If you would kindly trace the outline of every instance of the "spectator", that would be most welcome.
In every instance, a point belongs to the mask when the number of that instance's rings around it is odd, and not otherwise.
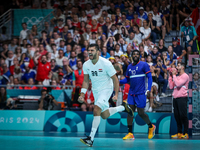
[[[186,50],[180,45],[178,45],[178,39],[175,37],[173,37],[172,40],[172,44],[173,50],[177,55],[178,61],[182,61],[180,60],[184,59],[184,57],[186,54]]]
[[[160,68],[160,74],[158,78],[158,82],[159,84],[163,84],[163,86],[161,96],[164,97],[167,95],[165,94],[168,83],[168,80],[164,78],[164,74],[167,73],[167,69],[165,65],[163,63],[161,56],[157,56],[157,60],[156,58],[157,63],[154,63],[153,67],[154,66],[156,68]]]
[[[144,7],[139,7],[139,11],[138,18],[142,20],[143,22],[143,20],[147,20],[148,18],[148,17],[145,11],[144,12]]]
[[[94,14],[94,10],[91,9],[92,5],[91,7],[91,3],[88,2],[86,5],[86,11],[85,11],[87,15],[89,14],[93,15],[91,14]]]
[[[133,7],[129,7],[128,11],[126,15],[126,20],[127,18],[130,22],[134,17],[133,16]]]
[[[173,52],[173,48],[170,44],[170,46],[168,46],[167,59],[169,62],[167,66],[170,65],[170,66],[175,65],[176,65],[177,56],[175,52]]]
[[[48,22],[46,21],[44,24],[44,31],[46,31],[47,35],[47,37],[51,37],[52,35],[52,31],[50,26]]]
[[[115,5],[112,1],[110,4],[110,9],[107,10],[108,14],[116,14],[115,7]]]
[[[145,58],[146,59],[148,55],[147,52],[144,51],[144,46],[143,45],[139,45],[140,57],[141,58]]]
[[[156,29],[157,29],[160,34],[162,34],[162,39],[166,38],[165,37],[166,31],[166,18],[162,15],[163,14],[158,12],[158,8],[156,7],[154,7],[153,10],[153,19],[157,21]]]
[[[39,45],[39,54],[42,55],[46,55],[47,53],[47,52],[44,48],[44,46],[41,42]]]
[[[62,50],[63,50],[64,53],[66,53],[66,51],[65,40],[63,39],[60,40],[60,45],[57,49],[57,51]]]
[[[22,81],[22,84],[27,84],[29,79],[30,78],[35,79],[36,73],[36,71],[29,68],[29,67],[26,63],[25,67],[25,71],[20,80]]]
[[[21,80],[23,73],[22,75],[21,70],[19,66],[15,66],[14,71],[13,78],[17,78],[17,79]]]
[[[167,49],[164,45],[164,40],[162,39],[160,39],[158,43],[158,50],[160,53],[168,51],[167,50]]]
[[[135,33],[134,32],[130,32],[128,39],[127,37],[125,41],[127,42],[127,45],[131,45],[132,46],[133,45],[133,41],[135,37]]]
[[[176,26],[176,30],[179,31],[180,22],[179,9],[179,3],[176,1],[172,1],[172,3],[170,9],[170,19],[169,26],[171,31],[173,26],[172,27],[173,22]]]
[[[193,75],[192,85],[192,89],[195,90],[197,90],[198,92],[199,88],[199,79],[200,77],[198,72],[195,72]]]
[[[63,28],[63,32],[60,33],[60,34],[61,39],[65,39],[63,40],[67,41],[67,34],[69,31],[67,30],[69,30],[68,26],[64,26]]]
[[[189,60],[189,56],[191,53],[192,51],[195,54],[197,54],[197,43],[196,41],[197,37],[198,37],[195,29],[194,26],[191,26],[190,23],[191,20],[187,19],[184,22],[184,26],[182,26],[181,30],[181,34],[183,38],[183,41],[186,42],[187,52],[188,58]]]
[[[85,95],[85,100],[83,104],[81,106],[81,110],[84,111],[88,111],[86,110],[90,111],[93,111],[94,107],[94,95],[93,97],[92,87],[91,89],[92,85],[90,81],[89,84],[87,91]]]
[[[57,72],[59,67],[60,66],[56,65],[56,60],[55,59],[51,59],[51,65],[50,63],[51,67],[51,71],[53,72]]]
[[[22,49],[22,53],[26,53],[27,51],[27,43],[28,45],[27,39],[24,39],[23,42],[23,44],[21,48]]]
[[[146,20],[143,20],[143,26],[139,28],[141,29],[139,29],[141,33],[143,33],[142,39],[145,40],[149,38],[150,38],[151,34],[151,29],[148,25]]]
[[[23,89],[23,87],[21,87],[19,83],[19,79],[18,78],[14,78],[14,84],[15,86],[11,89]]]
[[[71,45],[72,49],[76,43],[73,41],[72,35],[69,31],[67,34],[67,42],[66,40],[65,45]]]
[[[51,19],[51,24],[53,25],[57,25],[58,18],[59,19],[63,19],[63,24],[65,21],[65,17],[62,10],[59,8],[57,8],[56,13],[55,15],[53,12],[54,17],[55,18]]]
[[[9,67],[9,69],[12,76],[14,72],[14,68],[17,66],[19,66],[19,61],[16,56],[13,60],[13,65]]]
[[[148,25],[151,29],[151,34],[152,42],[155,43],[157,37],[157,33],[159,33],[159,32],[156,27],[157,27],[157,21],[153,19],[153,13],[149,13],[148,16],[148,22],[147,20]]]
[[[5,59],[8,57],[8,51],[9,53],[8,44],[4,43],[3,46],[3,50],[1,52],[1,57]]]
[[[139,30],[139,26],[138,25],[134,25],[133,27],[134,33],[135,31],[135,35],[134,39],[137,40],[139,45],[142,43],[142,35]]]
[[[115,36],[116,35],[118,31],[117,32],[116,25],[114,24],[110,24],[108,28],[109,29],[108,33],[108,37],[113,36]]]
[[[54,41],[58,49],[59,45],[60,47],[60,42],[61,38],[59,36],[58,32],[56,31],[53,32]]]
[[[19,45],[22,44],[22,41],[27,38],[28,34],[27,24],[26,23],[22,23],[22,26],[23,30],[21,30],[19,38]]]
[[[62,62],[64,58],[68,59],[68,58],[64,56],[64,54],[63,50],[59,50],[58,55],[59,55],[56,59],[56,65],[61,66],[63,66],[63,63]],[[70,46],[70,45],[69,44],[69,46]]]
[[[31,30],[28,31],[28,33],[33,35],[33,39],[34,38],[40,39],[41,35],[42,34],[37,31],[37,26],[35,25],[33,25]]]
[[[153,66],[153,60],[150,54],[149,56],[148,54],[146,62],[147,62],[147,63],[150,67]]]
[[[3,69],[3,76],[2,74],[3,77],[0,82],[0,83],[4,85],[8,83],[9,79],[9,77],[11,74],[8,68],[6,63],[5,63],[1,64],[1,65]]]
[[[66,75],[69,75],[70,76],[73,71],[69,65],[69,59],[68,61],[65,57],[63,60],[63,68],[62,72]]]
[[[158,52],[158,47],[154,47],[153,49],[154,50],[150,52],[151,57],[152,55],[153,63],[156,64],[157,62],[157,57],[162,55],[160,54],[162,53]]]
[[[126,40],[124,39],[128,38],[129,33],[128,32],[126,28],[127,27],[121,26],[120,25],[120,30],[118,31],[123,39]]]
[[[99,11],[99,9],[100,8],[96,7],[94,9],[94,15],[92,16],[92,20],[95,20],[93,19],[98,20],[100,18],[101,14]]]
[[[51,86],[52,86],[54,87],[50,87],[54,90],[60,90],[61,89],[58,85],[56,80],[53,79],[51,82]]]
[[[102,57],[107,59],[110,58],[110,55],[107,51],[107,47],[105,46],[103,46],[101,54],[101,58]]]
[[[138,18],[138,14],[139,13],[135,12],[134,12],[133,16],[134,14],[134,19],[131,20],[131,26],[135,26],[136,25],[140,27],[142,26],[142,20]]]
[[[17,46],[17,38],[14,38],[10,41],[12,42],[8,45],[8,49],[12,51],[13,52],[15,52],[15,50]]]
[[[115,53],[114,54],[115,56],[119,56],[120,57],[123,53],[124,52],[120,51],[120,46],[121,45],[117,44],[115,46]]]
[[[38,88],[32,85],[34,85],[34,79],[33,78],[29,78],[28,81],[28,86],[24,87],[25,90],[36,90]]]
[[[15,53],[13,57],[16,57],[19,61],[20,59],[22,54],[22,50],[21,47],[17,46],[19,47],[16,47],[15,52],[13,53]]]
[[[75,28],[80,28],[80,24],[79,20],[78,15],[73,15],[73,19],[72,26],[77,27]]]
[[[84,21],[85,23],[87,20],[87,16],[85,10],[82,10],[81,13],[81,17],[79,19],[80,22]]]
[[[13,65],[13,61],[15,57],[12,51],[8,51],[8,56],[5,61],[6,64],[8,68]]]
[[[12,105],[13,101],[9,99],[11,98],[9,97],[11,96],[7,95],[6,88],[4,87],[0,87],[0,110],[9,109],[13,108],[12,107]]]
[[[92,33],[91,32],[91,27],[92,29],[91,25],[88,25],[87,23],[86,28],[86,33],[85,31],[82,35],[84,39],[85,40],[89,40],[90,37]]]
[[[165,17],[166,21],[167,32],[169,33],[170,31],[169,24],[170,16],[170,12],[168,8],[167,7],[166,0],[162,0],[159,12]]]
[[[127,45],[123,39],[124,38],[120,38],[118,44],[119,42],[120,48],[120,52],[121,50],[124,54],[125,53],[127,49]]]
[[[77,70],[77,65],[76,67],[77,62],[76,53],[75,51],[71,51],[71,56],[69,57],[71,57],[69,61],[69,65],[73,70]]]
[[[38,100],[39,106],[38,110],[54,110],[52,109],[56,106],[58,106],[58,103],[52,95],[49,95],[49,97],[46,97],[47,93],[48,92],[44,89],[42,89],[41,92],[41,98]]]
[[[41,60],[37,60],[37,58],[34,59],[36,60],[34,60],[37,65],[37,71],[36,80],[38,81],[42,81],[46,79],[48,79],[49,72],[51,71],[50,63],[47,62],[47,58],[44,54],[41,58]]]
[[[92,32],[92,34],[90,38],[89,39],[89,44],[96,44],[97,39],[96,36],[96,32]]]

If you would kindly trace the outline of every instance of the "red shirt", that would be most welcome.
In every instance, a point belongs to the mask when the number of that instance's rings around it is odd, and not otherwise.
[[[99,26],[97,25],[95,29],[94,30],[92,27],[91,32],[97,32],[97,30]]]
[[[105,25],[105,23],[102,24],[98,23],[98,27],[101,26]]]
[[[37,90],[37,87],[34,86],[30,87],[31,86],[27,87],[29,86],[23,88],[26,90]]]
[[[124,86],[123,93],[123,100],[127,100],[128,96],[128,94],[130,86],[129,84],[125,84]]]
[[[55,28],[54,26],[54,29],[58,29],[59,33],[63,32],[64,28],[64,27],[65,26],[61,27],[56,26]]]
[[[0,66],[0,75],[3,75],[4,73],[3,74],[3,70]]]
[[[46,79],[48,79],[49,72],[51,71],[51,67],[49,62],[48,62],[45,64],[44,64],[40,61],[38,61],[38,65],[36,79],[38,81],[42,81]]]
[[[80,22],[72,22],[72,26],[74,26],[78,28],[80,28]]]
[[[88,95],[88,89],[85,95],[85,101],[90,104],[90,103],[94,103],[94,98],[92,90]]]

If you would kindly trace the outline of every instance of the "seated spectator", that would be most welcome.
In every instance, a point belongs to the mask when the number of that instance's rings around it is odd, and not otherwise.
[[[160,53],[168,51],[167,50],[167,49],[164,45],[164,40],[162,39],[160,39],[158,45],[158,50]]]
[[[192,89],[195,90],[197,90],[198,91],[200,86],[199,83],[200,76],[198,72],[195,72],[193,75],[192,85]]]
[[[0,81],[0,86],[2,84],[3,85],[7,84],[9,80],[9,78],[11,74],[6,64],[7,63],[2,64],[3,72],[2,78],[3,77]]]
[[[134,12],[133,16],[134,14],[134,19],[131,20],[131,25],[132,27],[136,25],[139,27],[143,26],[142,25],[142,21],[139,17],[138,19],[138,14],[139,13],[135,12]]]
[[[144,50],[144,46],[142,45],[140,45],[139,48],[140,54],[140,58],[145,58],[146,59],[148,55],[147,54]]]
[[[15,86],[11,89],[22,89],[24,88],[20,86],[19,81],[21,81],[17,78],[14,78],[14,84]]]
[[[106,46],[107,48],[108,53],[110,53],[111,50],[114,50],[116,43],[116,41],[114,37],[112,36],[110,37],[108,37],[106,42],[104,44],[105,48]]]
[[[96,32],[97,34],[97,30],[99,26],[98,27],[97,20],[95,19],[92,20],[92,25],[91,32]]]
[[[166,0],[162,0],[159,12],[163,14],[162,15],[166,18],[166,24],[168,34],[170,31],[169,24],[170,16],[170,12],[168,8],[167,9],[167,5]]]
[[[175,37],[172,38],[172,42],[173,52],[175,52],[177,54],[178,62],[181,61],[183,61],[185,59],[186,51],[181,45],[178,45],[178,39]]]
[[[121,25],[119,30],[118,33],[120,33],[121,36],[125,41],[127,37],[128,39],[129,34],[126,28],[126,27]],[[121,23],[120,22],[120,24],[121,24]]]
[[[180,23],[179,9],[179,5],[178,1],[172,1],[172,3],[170,9],[170,19],[169,26],[171,31],[174,23],[175,26],[177,31],[181,30],[179,29]]]
[[[8,68],[13,65],[13,61],[15,57],[12,51],[8,51],[8,56],[5,61],[6,64]]]
[[[67,52],[65,44],[65,40],[63,39],[60,40],[60,45],[57,49],[57,51],[62,50],[63,50],[64,54],[65,53]],[[52,49],[53,49],[53,48],[52,47]]]
[[[156,68],[160,68],[160,74],[158,78],[158,82],[159,84],[163,84],[163,86],[161,96],[164,97],[167,95],[165,94],[168,83],[168,81],[169,80],[165,79],[165,73],[167,73],[167,68],[163,63],[161,56],[157,56],[156,62],[158,63],[154,63],[153,67],[154,66]]]
[[[13,60],[13,65],[9,67],[9,69],[12,76],[14,72],[14,68],[17,66],[19,66],[19,61],[16,56]]]
[[[148,54],[146,62],[147,62],[147,63],[150,67],[153,66],[153,60],[150,54],[149,56]]]
[[[20,60],[22,54],[22,50],[21,47],[17,46],[19,47],[16,47],[14,54],[14,57],[17,57],[18,60]]]
[[[138,18],[142,20],[143,21],[148,19],[148,17],[145,11],[144,12],[144,7],[139,7],[139,11]]]
[[[13,75],[10,75],[9,80],[7,84],[7,89],[12,89],[12,88],[14,84],[14,79]]]
[[[9,50],[8,48],[8,44],[4,43],[3,45],[3,49],[0,53],[0,57],[5,58],[3,59],[7,59]]]
[[[70,55],[69,65],[73,70],[77,70],[77,65],[76,67],[77,62],[76,53],[75,51],[71,51],[71,57]]]
[[[23,74],[21,72],[20,66],[15,66],[13,76],[14,78],[18,78],[21,82],[21,80]]]
[[[26,90],[36,90],[38,88],[32,85],[34,85],[34,79],[33,78],[29,78],[28,81],[28,85],[23,88]]]
[[[62,64],[63,59],[68,59],[68,58],[64,56],[64,54],[63,50],[59,50],[59,54],[58,52],[59,55],[56,59],[56,65],[61,66],[63,66],[63,62]],[[70,45],[69,44],[69,46],[70,46]]]
[[[162,53],[158,52],[158,47],[155,46],[153,49],[154,50],[150,52],[150,54],[153,60],[153,63],[156,64],[157,62],[157,57],[162,55],[160,54]]]
[[[122,38],[120,38],[118,43],[120,46],[120,52],[121,50],[124,54],[125,53],[127,49],[127,45],[124,39]]]
[[[114,24],[110,24],[108,28],[109,29],[108,32],[108,37],[115,36],[118,32],[116,28],[116,25]]]
[[[41,60],[38,60],[36,57],[35,62],[37,66],[37,70],[36,79],[38,81],[43,81],[43,80],[48,78],[49,73],[51,70],[50,63],[47,62],[47,58],[46,55],[43,55],[41,58]]]
[[[67,59],[63,59],[63,68],[62,72],[66,75],[68,75],[72,73],[73,71],[69,65],[69,60]]]
[[[39,52],[41,56],[44,55],[46,55],[47,51],[45,49],[43,44],[41,42],[39,45]]]
[[[135,33],[134,39],[137,40],[139,45],[142,44],[142,34],[140,33],[139,26],[138,25],[134,25],[133,28],[133,29]]]
[[[93,111],[94,107],[94,98],[92,90],[92,85],[90,81],[89,84],[87,91],[85,95],[85,101],[84,102],[81,106],[81,110],[84,111]]]
[[[72,49],[76,43],[73,41],[72,35],[69,31],[67,34],[67,42],[66,40],[65,45],[71,45]]]
[[[74,29],[73,37],[73,41],[78,44],[79,44],[79,42],[81,39],[81,37],[79,33],[79,29],[77,28]]]
[[[147,54],[150,54],[151,52],[151,50],[152,52],[155,45],[153,42],[152,43],[150,38],[146,40],[143,42],[144,49]]]
[[[28,65],[25,65],[25,71],[21,78],[22,85],[23,84],[27,84],[29,79],[30,78],[35,79],[36,73],[36,72],[37,71],[30,69]]]
[[[90,38],[89,39],[89,44],[96,44],[97,39],[96,36],[96,32],[92,32],[92,34]]]
[[[157,27],[157,21],[153,19],[153,13],[149,13],[148,16],[148,22],[147,20],[148,25],[151,29],[151,38],[153,43],[155,43],[155,42],[157,38],[157,32],[159,35],[159,32],[156,27]]]
[[[128,13],[126,15],[126,19],[131,20],[135,17],[132,16],[134,15],[133,10],[134,12],[133,7],[129,7],[128,9]]]
[[[82,35],[84,40],[89,40],[90,37],[92,33],[91,30],[92,26],[88,24],[86,26],[86,30]]]
[[[12,51],[14,53],[17,46],[17,41],[18,43],[17,38],[12,38],[11,42],[8,46],[8,49]]]
[[[170,66],[175,65],[176,67],[177,56],[175,52],[173,52],[173,48],[170,44],[170,46],[168,46],[167,57],[168,63],[167,67],[169,64]]]
[[[139,28],[140,32],[143,33],[142,39],[145,40],[149,38],[150,38],[151,34],[151,30],[149,26],[148,25],[146,20],[143,21],[143,26]]]
[[[45,48],[47,44],[48,46],[49,41],[49,38],[47,37],[47,33],[44,29],[43,31],[41,31],[42,36],[41,37],[39,40],[41,44],[42,43]]]
[[[120,46],[121,45],[117,44],[115,46],[115,53],[114,54],[115,56],[119,56],[120,57],[123,53],[124,52],[120,51]]]
[[[169,60],[167,58],[167,51],[163,51],[165,52],[162,52],[163,64],[168,68],[170,68],[169,64]]]
[[[48,92],[44,89],[42,89],[41,92],[41,98],[38,100],[39,106],[38,110],[53,110],[55,106],[56,106],[60,105],[58,103],[53,96],[49,94],[48,97],[46,97],[47,93]]]
[[[110,58],[110,55],[107,51],[107,49],[104,45],[101,53],[101,57],[106,58],[106,59]]]
[[[153,19],[157,21],[156,29],[157,29],[160,35],[162,35],[162,39],[166,38],[165,37],[166,31],[166,18],[162,15],[163,14],[158,12],[158,8],[156,7],[154,7],[153,10]]]
[[[132,46],[133,45],[133,41],[135,38],[135,33],[134,32],[130,32],[129,36],[127,37],[125,41],[126,41],[126,44]]]
[[[127,54],[123,54],[120,56],[122,63],[123,76],[124,75],[126,75],[126,70],[129,64],[131,63],[129,59],[128,58]]]

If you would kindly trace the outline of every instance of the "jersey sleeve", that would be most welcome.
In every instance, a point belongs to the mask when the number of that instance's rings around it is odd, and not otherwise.
[[[89,73],[87,69],[85,62],[83,65],[83,70],[84,74],[89,74]]]
[[[144,65],[144,70],[145,74],[149,74],[147,73],[151,72],[149,65],[146,63]]]
[[[116,74],[116,71],[113,66],[111,62],[105,64],[107,65],[104,67],[106,67],[106,71],[109,76],[111,77]]]
[[[128,65],[126,72],[126,78],[130,78],[129,71],[129,67]]]

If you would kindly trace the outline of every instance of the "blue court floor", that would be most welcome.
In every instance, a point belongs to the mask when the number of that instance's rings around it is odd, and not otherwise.
[[[0,150],[112,150],[169,150],[200,150],[200,141],[199,137],[194,136],[187,140],[172,140],[169,135],[156,135],[153,140],[148,140],[146,134],[135,134],[135,140],[122,141],[122,137],[126,134],[108,133],[104,134],[100,133],[96,135],[93,147],[88,147],[79,141],[81,137],[84,137],[84,133],[63,133],[53,132],[49,133],[37,131],[0,131]]]

